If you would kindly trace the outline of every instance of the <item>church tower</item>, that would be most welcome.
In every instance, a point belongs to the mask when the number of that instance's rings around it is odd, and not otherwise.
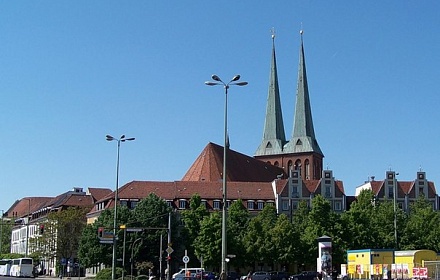
[[[265,123],[263,133],[263,139],[259,147],[256,152],[256,156],[277,155],[283,153],[283,147],[286,143],[281,106],[278,82],[275,48],[275,35],[273,30],[272,32],[272,54],[269,81],[269,86],[267,100]]]
[[[298,78],[297,82],[296,101],[293,130],[292,136],[288,142],[284,144],[281,151],[272,149],[270,150],[274,142],[264,138],[266,134],[268,119],[271,118],[266,110],[266,124],[264,129],[263,140],[255,155],[255,158],[283,168],[285,172],[285,176],[289,175],[290,170],[299,170],[302,178],[306,180],[316,180],[321,178],[323,167],[323,154],[316,139],[314,131],[306,71],[303,40],[303,32],[301,29],[301,40],[299,56]],[[282,119],[281,121],[274,119],[271,125],[275,127],[283,126]],[[269,108],[271,101],[269,97],[267,107]],[[277,71],[272,66],[271,73],[272,78],[272,71]],[[279,113],[281,116],[281,109],[279,105]],[[266,150],[261,148],[266,146]],[[279,122],[274,125],[273,122]]]

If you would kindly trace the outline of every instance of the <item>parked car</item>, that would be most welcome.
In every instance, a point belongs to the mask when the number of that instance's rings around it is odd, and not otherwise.
[[[229,271],[227,274],[227,280],[240,280],[240,276],[241,277],[237,272],[233,271]]]
[[[271,276],[269,272],[263,271],[258,271],[254,272],[251,276],[251,280],[271,280]]]
[[[293,275],[291,275],[289,279],[292,280],[314,280],[318,279],[318,274],[320,274],[316,271],[304,271],[299,274]]]
[[[281,271],[273,271],[269,272],[271,276],[271,280],[289,280],[289,276],[287,272]]]
[[[201,272],[205,270],[202,268],[189,268],[185,269],[183,268],[178,272],[172,275],[172,279],[179,280],[181,280],[187,278],[196,278],[196,275],[201,273]]]
[[[201,278],[200,275],[202,275],[202,280],[214,280],[218,279],[218,275],[215,273],[211,271],[204,271],[201,273],[197,273],[196,275],[196,279],[200,279]]]

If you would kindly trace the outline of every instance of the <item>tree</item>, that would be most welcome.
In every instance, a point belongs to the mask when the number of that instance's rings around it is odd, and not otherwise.
[[[182,211],[182,219],[184,226],[181,233],[185,240],[184,245],[185,248],[189,249],[188,255],[192,264],[196,263],[196,256],[200,259],[204,256],[200,254],[201,253],[196,251],[194,246],[196,238],[200,234],[201,224],[205,217],[209,216],[209,212],[201,201],[201,197],[196,193],[191,197],[189,209]]]
[[[293,225],[288,219],[286,215],[282,214],[278,218],[273,228],[270,229],[269,234],[269,239],[273,245],[274,251],[273,259],[275,263],[282,264],[287,264],[295,261],[300,255],[299,247],[297,242],[294,242],[300,237],[294,229]]]
[[[86,213],[88,213],[90,209],[86,208],[69,207],[69,208],[57,212],[53,212],[49,213],[48,218],[48,223],[51,227],[51,228],[56,230],[56,249],[58,259],[64,258],[69,259],[75,256],[78,250],[79,242],[82,232],[86,225]],[[46,224],[43,235],[43,237],[46,230]]]
[[[245,253],[246,252],[246,248],[243,242],[243,239],[247,231],[248,226],[250,217],[249,212],[244,206],[242,200],[240,199],[233,202],[228,209],[227,224],[227,252],[232,255],[236,255],[236,257],[231,259],[229,263],[231,266],[238,267],[243,267],[248,264],[247,260],[248,258]]]
[[[410,210],[404,231],[402,229],[401,248],[405,250],[426,249],[435,250],[437,253],[440,248],[440,230],[439,226],[440,222],[440,217],[439,212],[434,211],[431,203],[424,197],[420,196],[415,203],[410,205]]]
[[[11,221],[7,220],[2,218],[0,222],[2,223],[2,227],[1,230],[2,230],[1,235],[1,239],[0,240],[1,244],[0,259],[2,255],[2,254],[6,254],[10,252],[11,239],[12,229],[12,225]]]
[[[271,229],[276,225],[277,217],[276,210],[274,206],[265,206],[261,212],[255,217],[251,219],[249,223],[248,230],[244,237],[243,242],[246,247],[246,253],[250,262],[261,262],[272,263],[275,261],[274,254],[275,250],[271,243],[270,237],[270,233]]]
[[[316,263],[318,248],[317,238],[318,238],[324,235],[332,236],[335,226],[335,217],[329,201],[324,198],[319,194],[312,199],[312,206],[307,216],[304,230],[300,236],[300,241],[302,244],[302,264],[313,267]]]
[[[221,217],[219,212],[214,212],[204,218],[201,224],[200,233],[195,242],[194,247],[197,252],[203,257],[204,262],[206,266],[218,267],[221,262],[221,246],[222,242],[221,229]]]
[[[144,228],[142,232],[135,234],[131,234],[128,238],[128,242],[132,244],[136,238],[142,238],[133,251],[134,255],[134,260],[138,262],[145,261],[153,263],[155,267],[159,267],[160,244],[167,235],[168,223],[168,219],[169,215],[172,211],[171,207],[167,203],[167,202],[152,192],[149,196],[139,202],[132,212],[132,222],[129,223],[134,226]]]

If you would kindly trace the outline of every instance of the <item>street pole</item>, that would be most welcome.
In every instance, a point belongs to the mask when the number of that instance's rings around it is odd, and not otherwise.
[[[138,238],[133,242],[131,250],[131,279],[133,280],[133,261],[134,263],[133,256],[133,251],[135,243],[141,240],[142,240],[142,238]]]
[[[216,82],[208,81],[204,83],[209,86],[219,85],[223,85],[225,90],[224,120],[224,142],[223,165],[223,178],[222,182],[223,194],[222,224],[222,248],[221,273],[227,273],[227,263],[226,259],[227,255],[227,226],[226,222],[227,216],[227,150],[229,145],[228,142],[227,120],[228,90],[230,85],[243,86],[249,84],[246,82],[235,82],[240,79],[240,75],[234,76],[229,83],[225,83],[216,75],[212,75],[212,79]]]
[[[0,232],[0,255],[2,254],[2,250],[3,236],[3,222],[4,210],[0,210],[2,214],[1,217]]]
[[[118,199],[119,177],[119,161],[120,143],[122,142],[135,140],[135,138],[125,138],[125,135],[122,135],[119,139],[114,137],[110,135],[106,135],[106,140],[109,141],[117,141],[117,158],[116,177],[116,181],[115,194],[114,205],[113,238],[113,242],[112,265],[112,280],[116,280],[116,265],[117,257],[116,259],[117,247],[117,236],[116,238],[117,230],[117,205]]]
[[[169,212],[168,217],[168,229],[167,236],[168,234],[167,245],[168,247],[171,246],[171,212]],[[167,267],[166,280],[170,280],[171,279],[170,262],[170,254],[171,253],[167,252]]]
[[[30,198],[25,198],[25,200],[28,200],[28,211],[26,227],[26,244],[25,253],[25,257],[28,257],[29,249],[28,251],[29,243],[29,229],[30,215],[30,211],[31,203]]]

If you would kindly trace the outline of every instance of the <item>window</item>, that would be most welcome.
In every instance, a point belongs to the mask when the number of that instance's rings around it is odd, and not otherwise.
[[[389,186],[388,189],[388,198],[393,198],[393,192],[394,194],[393,187],[394,186]]]
[[[342,210],[341,203],[342,202],[336,201],[334,205],[334,209],[337,211],[341,211]]]
[[[182,199],[180,200],[179,201],[179,209],[186,209],[186,200]]]
[[[292,208],[293,210],[297,210],[298,208],[298,202],[296,201],[292,201]]]
[[[325,189],[325,197],[331,197],[331,187],[330,186],[326,186]]]
[[[282,202],[282,210],[285,211],[289,210],[289,202],[290,201],[284,200]]]
[[[264,202],[263,201],[259,201],[258,200],[257,205],[258,210],[262,210],[264,207]]]
[[[292,189],[292,197],[296,197],[295,198],[299,197],[298,191],[298,187],[297,186],[293,186]]]
[[[168,206],[171,207],[173,206],[173,201],[172,200],[168,200],[166,201]]]
[[[213,209],[218,210],[220,209],[220,201],[219,200],[215,200],[214,202],[213,200]]]
[[[206,209],[207,207],[207,201],[203,199],[202,201],[201,199],[201,205],[203,205]]]
[[[247,202],[247,206],[248,210],[254,210],[254,201],[250,200]]]

